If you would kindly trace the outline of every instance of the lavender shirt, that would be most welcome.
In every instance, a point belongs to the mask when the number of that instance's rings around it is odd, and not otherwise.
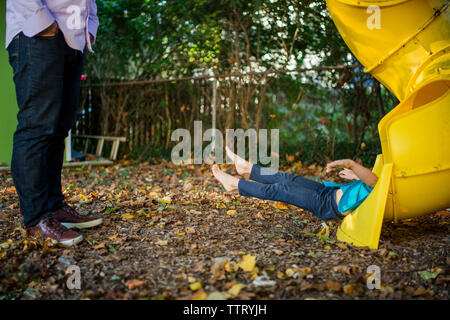
[[[99,23],[97,16],[97,8],[95,0],[7,0],[6,23],[6,49],[15,36],[21,32],[28,37],[32,37],[49,27],[56,21],[60,30],[63,34],[68,45],[72,48],[81,51],[87,46],[89,51],[92,51],[91,43],[89,34],[92,34],[95,39]]]

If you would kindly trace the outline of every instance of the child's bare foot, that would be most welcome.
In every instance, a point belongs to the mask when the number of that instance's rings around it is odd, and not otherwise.
[[[217,164],[216,164],[212,166],[212,170],[213,174],[217,180],[221,183],[227,192],[232,191],[238,189],[238,185],[239,179],[232,176],[222,171]]]
[[[250,175],[253,165],[253,164],[240,157],[237,154],[233,153],[226,145],[226,152],[228,156],[234,163],[237,171],[239,175],[246,176]]]

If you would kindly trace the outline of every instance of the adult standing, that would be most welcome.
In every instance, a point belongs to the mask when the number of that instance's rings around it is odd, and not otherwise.
[[[68,247],[82,241],[82,236],[69,228],[82,228],[93,227],[103,222],[100,217],[88,217],[81,215],[64,202],[61,183],[61,175],[65,146],[64,141],[73,125],[77,111],[78,100],[83,63],[83,51],[86,46],[91,52],[95,40],[98,26],[97,9],[95,0],[7,0],[6,27],[6,46],[13,71],[18,105],[18,125],[14,134],[12,163],[11,168],[13,180],[18,194],[23,221],[28,233],[32,236],[52,239]]]

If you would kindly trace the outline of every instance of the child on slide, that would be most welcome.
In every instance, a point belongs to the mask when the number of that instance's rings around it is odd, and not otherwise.
[[[362,203],[372,190],[379,178],[370,170],[349,159],[333,161],[326,166],[327,173],[333,168],[344,168],[339,174],[343,179],[356,180],[346,184],[338,184],[326,181],[321,183],[289,173],[282,173],[250,163],[232,152],[227,146],[226,148],[227,156],[233,160],[238,174],[253,181],[237,178],[221,171],[217,164],[213,165],[212,170],[214,176],[223,186],[227,192],[237,190],[240,195],[255,197],[261,199],[279,201],[297,206],[311,212],[320,219],[327,220],[343,218]]]

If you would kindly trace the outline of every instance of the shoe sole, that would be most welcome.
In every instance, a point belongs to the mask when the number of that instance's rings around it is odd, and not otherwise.
[[[58,242],[64,246],[68,247],[73,246],[79,243],[83,240],[83,236],[81,235],[77,237],[72,239],[63,241],[60,241]]]
[[[71,229],[72,228],[82,229],[94,227],[100,225],[102,222],[103,224],[103,219],[101,218],[98,219],[86,222],[80,223],[67,223],[61,222],[61,224],[67,228]]]

